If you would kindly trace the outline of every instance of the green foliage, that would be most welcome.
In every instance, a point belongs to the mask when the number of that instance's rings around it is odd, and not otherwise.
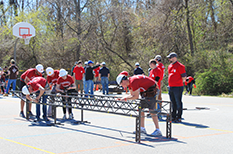
[[[211,95],[218,95],[223,93],[227,93],[225,94],[232,92],[233,88],[233,68],[232,66],[233,62],[227,62],[225,57],[228,55],[230,56],[230,54],[222,54],[222,52],[220,52],[220,56],[214,58],[218,58],[214,60],[212,59],[214,64],[209,67],[211,68],[206,69],[202,72],[196,74],[196,79],[197,89],[195,90],[198,94]]]

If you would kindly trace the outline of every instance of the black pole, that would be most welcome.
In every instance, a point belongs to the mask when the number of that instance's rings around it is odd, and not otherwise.
[[[25,104],[26,102],[26,119],[29,120],[29,100],[27,98]]]
[[[17,43],[19,39],[20,38],[17,38],[15,43],[14,50],[14,60],[16,63],[16,49]]]

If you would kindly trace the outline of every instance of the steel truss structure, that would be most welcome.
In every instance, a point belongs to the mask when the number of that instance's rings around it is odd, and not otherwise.
[[[136,119],[136,129],[135,140],[136,142],[140,142],[140,136],[141,112],[150,112],[147,110],[141,109],[141,106],[140,99],[135,100],[121,101],[118,100],[117,97],[105,95],[87,95],[76,93],[71,93],[68,95],[62,95],[58,93],[56,94],[45,94],[48,96],[47,101],[47,103],[43,103],[41,102],[37,103],[33,102],[30,102],[23,97],[21,91],[12,91],[15,95],[26,102],[26,118],[29,119],[29,103],[33,103],[37,104],[46,105],[52,106],[52,113],[54,120],[54,125],[59,124],[61,123],[57,123],[56,114],[56,108],[59,107],[71,108],[76,109],[80,109],[81,111],[81,121],[77,122],[78,123],[89,123],[88,121],[84,121],[83,112],[85,110],[87,110],[97,112],[101,112],[120,115],[125,116],[135,117]],[[165,115],[166,117],[166,137],[171,139],[171,102],[167,101],[157,101],[157,103],[162,103],[161,109],[159,112],[155,111],[156,114]]]

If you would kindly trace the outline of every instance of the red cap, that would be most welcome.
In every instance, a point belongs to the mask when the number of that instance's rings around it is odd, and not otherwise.
[[[122,71],[119,75],[123,75],[128,76],[130,74],[126,71]]]

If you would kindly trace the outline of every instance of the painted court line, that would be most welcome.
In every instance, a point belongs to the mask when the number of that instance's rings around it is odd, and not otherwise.
[[[126,144],[122,143],[116,142],[118,144],[120,145],[117,145],[111,146],[96,148],[88,149],[73,151],[61,153],[57,153],[60,154],[67,154],[74,153],[83,152],[92,151],[106,149],[114,148],[119,147],[128,146],[133,145],[138,143],[126,143],[128,144],[124,143]]]
[[[7,139],[0,137],[0,139],[14,143],[27,147],[37,150],[47,153],[52,154],[56,154],[52,152],[51,152],[38,148],[28,145],[15,141],[8,139]]]
[[[202,135],[194,136],[186,137],[178,136],[174,135],[174,137],[176,137],[180,139],[186,139],[195,138],[202,137],[213,136],[226,134],[230,134],[232,132],[223,132],[221,133],[210,134]]]

